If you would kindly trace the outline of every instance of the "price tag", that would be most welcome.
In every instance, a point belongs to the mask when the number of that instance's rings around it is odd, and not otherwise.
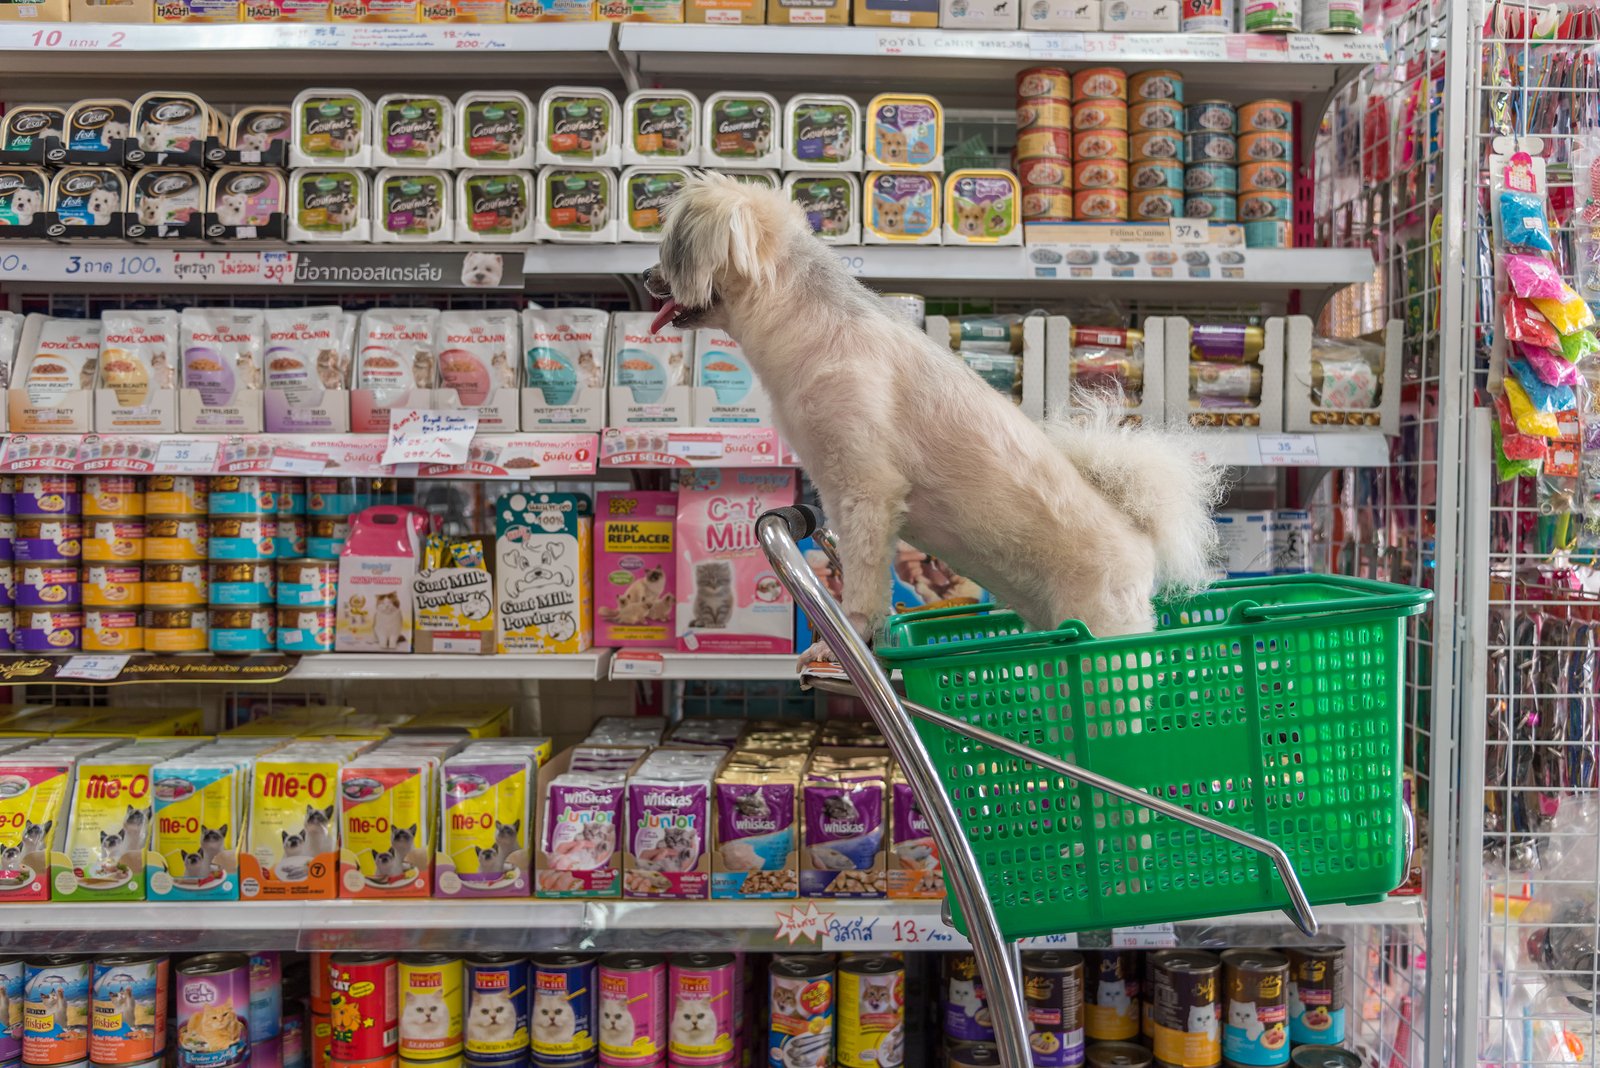
[[[956,932],[936,919],[847,916],[835,915],[828,923],[822,946],[823,950],[874,948],[957,948],[965,944],[965,940]]]
[[[1112,947],[1120,949],[1148,949],[1171,948],[1178,944],[1173,924],[1149,924],[1138,926],[1113,929],[1111,939]]]
[[[661,677],[665,672],[665,661],[662,654],[646,650],[632,650],[624,649],[615,653],[612,659],[610,673],[612,679],[642,677]]]
[[[276,473],[289,474],[316,475],[322,473],[326,470],[329,458],[324,454],[284,447],[276,447],[268,464],[268,470]]]
[[[444,464],[459,465],[467,462],[472,439],[477,430],[478,414],[476,410],[436,410],[397,408],[391,410],[388,441],[381,462],[386,465],[417,464]]]
[[[155,470],[161,473],[188,474],[203,474],[215,471],[221,442],[213,440],[191,439],[174,439],[159,441],[153,464]]]
[[[1073,933],[1055,935],[1037,936],[1021,939],[1019,944],[1029,948],[1044,949],[1076,949],[1078,945],[1078,935]]]
[[[1205,222],[1182,218],[1169,219],[1171,242],[1176,245],[1201,245],[1208,244],[1210,240],[1210,228]]]
[[[1257,435],[1257,445],[1260,464],[1264,466],[1316,466],[1319,462],[1318,442],[1315,435],[1307,434],[1291,435]]]
[[[70,657],[56,672],[55,679],[60,680],[77,680],[103,682],[115,680],[120,674],[130,659],[126,653],[115,655],[82,655]]]
[[[720,434],[697,433],[692,435],[670,437],[667,443],[667,451],[669,455],[691,462],[707,462],[722,459],[726,452],[726,443]]]

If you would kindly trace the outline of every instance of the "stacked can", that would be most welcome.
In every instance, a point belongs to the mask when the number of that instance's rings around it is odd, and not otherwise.
[[[1085,1062],[1085,963],[1080,954],[1068,951],[1038,951],[1022,954],[1024,984],[1035,1064],[1052,1068],[1076,1068]]]
[[[307,1043],[311,1068],[326,1068],[330,1059],[332,1042],[330,952],[313,952],[308,954],[308,992],[307,999],[310,1011]]]
[[[209,503],[210,531],[209,554],[210,607],[209,647],[213,652],[230,653],[264,652],[272,648],[275,634],[275,566],[280,480],[274,475],[220,475],[211,480]]]
[[[18,477],[12,500],[16,533],[13,545],[14,646],[18,652],[43,653],[80,650],[83,621],[79,575],[83,536],[82,505],[77,481],[73,476],[57,474],[29,474]]]
[[[1071,77],[1073,140],[1073,216],[1080,221],[1126,221],[1129,216],[1129,176],[1130,142],[1128,128],[1128,84],[1125,72],[1117,68],[1101,67],[1079,71]]]
[[[398,961],[395,956],[383,953],[353,952],[332,954],[329,959],[330,1037],[330,1064],[336,1067],[388,1068],[397,1062],[399,1051]]]
[[[1184,216],[1212,222],[1233,223],[1236,219],[1236,200],[1238,189],[1236,130],[1237,116],[1234,104],[1219,100],[1207,100],[1192,104],[1186,110],[1186,126],[1185,142],[1187,163],[1184,176]]]
[[[317,559],[337,560],[348,537],[351,516],[372,503],[372,493],[367,484],[360,480],[345,478],[311,478],[306,480],[305,510],[307,518],[306,556]]]
[[[142,587],[146,532],[144,483],[138,476],[124,474],[84,475],[82,501],[85,535],[82,547],[82,601],[84,609],[83,648],[88,651],[121,652],[143,650]]]
[[[145,484],[145,509],[144,638],[146,648],[153,652],[202,652],[207,648],[208,616],[209,486],[206,477],[183,475],[151,475]]]
[[[1235,33],[1235,10],[1238,5],[1232,0],[1184,0],[1182,7],[1182,29],[1184,33]]]
[[[1071,79],[1063,69],[1042,67],[1023,70],[1017,76],[1017,121],[1018,133],[1015,164],[1021,185],[1024,222],[1047,223],[1065,222],[1073,220],[1072,126]]]
[[[274,951],[259,951],[249,954],[249,1008],[248,1031],[251,1044],[251,1065],[283,1065],[285,1061],[283,1045],[284,1031],[283,1025],[284,1005],[283,979],[280,955]]]
[[[1186,115],[1183,105],[1183,79],[1177,71],[1153,70],[1134,74],[1128,81],[1131,166],[1129,174],[1130,217],[1135,220],[1163,220],[1183,214],[1184,142]]]
[[[15,523],[13,499],[16,485],[16,476],[0,474],[0,581],[0,619],[0,651],[13,651],[14,607],[13,546],[15,535]]]
[[[1292,105],[1284,100],[1266,99],[1244,104],[1238,110],[1238,181],[1237,218],[1243,224],[1246,246],[1254,248],[1287,248],[1293,245],[1294,194],[1293,189],[1294,122]]]

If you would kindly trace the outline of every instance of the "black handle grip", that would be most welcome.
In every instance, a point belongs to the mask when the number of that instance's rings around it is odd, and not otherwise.
[[[766,511],[758,519],[758,523],[770,517],[783,521],[796,542],[812,535],[823,524],[823,518],[819,510],[809,505],[799,504]]]

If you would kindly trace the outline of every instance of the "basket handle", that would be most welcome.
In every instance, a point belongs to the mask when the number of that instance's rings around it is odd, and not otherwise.
[[[1229,609],[1228,624],[1256,623],[1308,617],[1324,618],[1334,616],[1397,609],[1412,609],[1405,614],[1413,614],[1434,598],[1431,590],[1415,589],[1402,593],[1388,592],[1314,602],[1266,605],[1250,600],[1237,602]]]

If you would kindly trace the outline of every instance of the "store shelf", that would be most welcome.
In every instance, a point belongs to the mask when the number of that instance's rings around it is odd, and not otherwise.
[[[597,680],[606,678],[611,649],[596,649],[585,653],[569,654],[502,654],[486,656],[454,655],[336,653],[304,656],[285,679],[290,682],[330,680],[347,681],[387,680]]]
[[[1245,431],[1227,431],[1207,432],[1197,435],[1200,450],[1210,463],[1227,466],[1335,467],[1381,467],[1390,464],[1390,439],[1379,431],[1354,431],[1293,434],[1262,434]]]
[[[35,684],[64,683],[95,685],[117,685],[164,683],[198,683],[254,686],[282,682],[328,681],[521,680],[605,680],[611,649],[599,649],[577,654],[505,654],[480,656],[409,653],[381,654],[331,653],[300,656],[281,653],[236,654],[68,653],[47,655],[18,653],[0,655],[0,671],[8,682]]]
[[[616,680],[651,678],[666,680],[702,680],[799,681],[795,654],[753,655],[686,653],[643,649],[619,649],[609,664],[609,678]]]

